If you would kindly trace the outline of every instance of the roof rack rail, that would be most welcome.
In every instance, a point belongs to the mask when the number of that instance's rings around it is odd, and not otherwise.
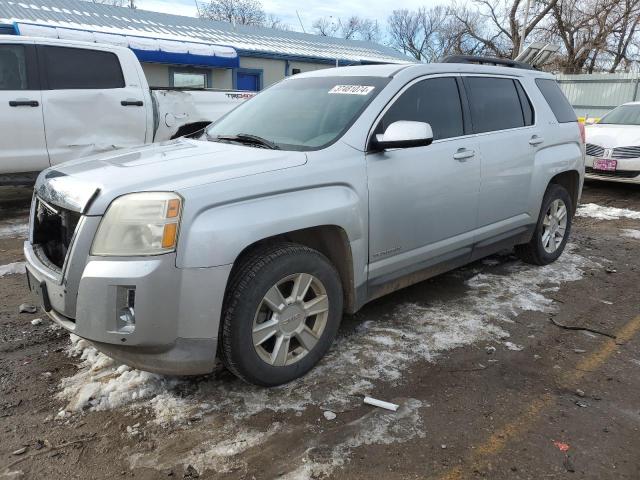
[[[503,66],[531,70],[535,70],[535,68],[529,64],[523,62],[510,59],[505,59],[494,57],[490,57],[470,55],[450,55],[441,60],[442,63],[456,63],[475,64],[486,65]]]

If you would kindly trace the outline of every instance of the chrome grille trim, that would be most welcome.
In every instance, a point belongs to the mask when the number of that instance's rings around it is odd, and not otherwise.
[[[602,157],[604,154],[604,148],[600,146],[593,144],[586,143],[586,154],[590,156],[598,157]]]
[[[617,159],[623,159],[640,158],[640,146],[627,146],[625,147],[620,147],[614,148],[612,154],[612,158]]]

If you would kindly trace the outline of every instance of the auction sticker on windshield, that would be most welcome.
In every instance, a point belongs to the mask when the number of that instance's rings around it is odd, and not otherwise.
[[[340,94],[363,95],[367,95],[376,88],[372,86],[356,85],[335,85],[329,92],[329,94]]]

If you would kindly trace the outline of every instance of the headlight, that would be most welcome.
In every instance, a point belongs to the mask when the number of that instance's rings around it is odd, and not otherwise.
[[[156,255],[174,251],[176,246],[180,219],[182,202],[181,197],[174,193],[164,192],[145,192],[125,195],[114,200],[109,207],[99,226],[91,251],[91,255],[102,256],[135,256]]]

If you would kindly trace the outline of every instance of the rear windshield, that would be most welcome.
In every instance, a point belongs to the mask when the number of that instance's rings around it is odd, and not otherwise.
[[[537,85],[555,116],[559,123],[576,122],[577,118],[576,114],[572,107],[562,92],[555,80],[549,79],[539,79],[541,78],[535,80]]]
[[[605,115],[601,119],[598,123],[601,124],[634,125],[640,125],[640,105],[623,105],[616,108]]]
[[[313,150],[324,148],[338,139],[351,125],[365,108],[390,80],[388,78],[374,77],[343,77],[324,77],[294,78],[280,82],[247,101],[213,124],[206,130],[206,137],[212,141],[217,141],[218,137],[249,135],[263,138],[282,150]]]

